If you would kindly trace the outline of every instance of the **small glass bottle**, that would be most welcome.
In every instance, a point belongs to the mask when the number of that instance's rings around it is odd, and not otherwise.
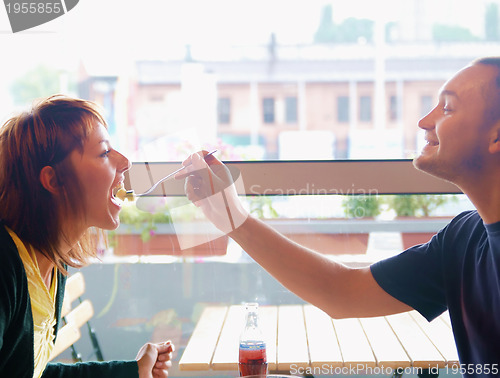
[[[246,313],[246,320],[245,327],[240,337],[239,354],[239,367],[240,377],[249,376],[261,376],[265,377],[267,374],[267,367],[266,344],[259,326],[258,307],[258,303],[245,303]]]

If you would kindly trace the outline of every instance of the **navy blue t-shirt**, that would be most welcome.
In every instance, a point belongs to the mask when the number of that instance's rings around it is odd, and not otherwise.
[[[384,290],[396,298],[414,308],[430,321],[448,309],[450,314],[455,339],[461,364],[500,364],[500,222],[486,225],[475,210],[463,213],[456,217],[443,229],[436,234],[428,243],[410,248],[398,255],[371,265],[371,270],[375,279]]]

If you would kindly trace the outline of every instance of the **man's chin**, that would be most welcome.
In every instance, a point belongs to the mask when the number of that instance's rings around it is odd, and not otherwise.
[[[442,178],[440,174],[438,173],[439,171],[433,161],[427,157],[425,156],[419,155],[418,157],[414,158],[413,162],[413,166],[418,170],[439,178]]]
[[[425,171],[425,165],[426,165],[424,160],[425,160],[422,155],[418,155],[420,156],[415,157],[412,162],[414,167],[419,170]]]
[[[453,183],[457,186],[456,180],[456,176],[452,176],[452,171],[444,169],[442,164],[439,165],[434,161],[425,157],[419,156],[413,160],[413,164],[416,169],[423,172],[442,180],[447,181]]]

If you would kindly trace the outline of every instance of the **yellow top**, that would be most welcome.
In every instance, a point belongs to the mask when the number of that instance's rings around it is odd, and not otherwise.
[[[54,347],[54,327],[56,323],[55,314],[55,300],[57,289],[56,268],[54,268],[53,277],[50,289],[49,291],[41,276],[36,257],[32,248],[27,249],[25,245],[13,231],[8,228],[8,231],[16,245],[27,275],[28,281],[28,286],[34,325],[34,378],[40,378],[49,360],[52,351]]]

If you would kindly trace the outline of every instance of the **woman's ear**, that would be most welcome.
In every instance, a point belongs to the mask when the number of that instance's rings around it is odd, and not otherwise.
[[[43,167],[40,173],[40,181],[43,187],[48,191],[53,194],[58,194],[59,192],[59,186],[55,171],[53,167],[49,166],[44,166],[46,167]]]

